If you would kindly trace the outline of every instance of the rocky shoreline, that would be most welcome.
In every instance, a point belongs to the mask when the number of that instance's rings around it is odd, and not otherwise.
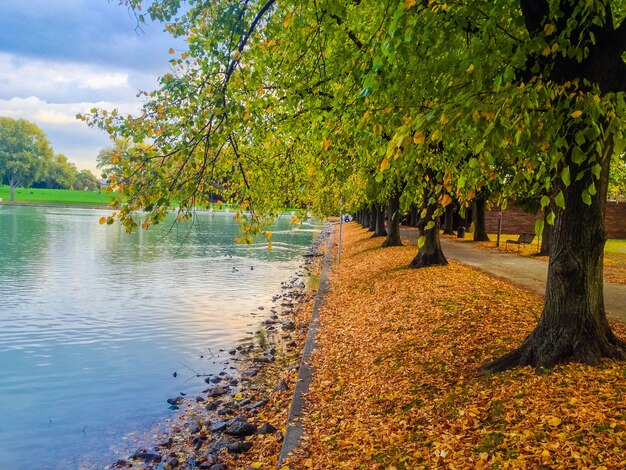
[[[168,405],[181,410],[172,425],[164,432],[158,435],[154,446],[136,450],[133,454],[110,465],[108,469],[185,469],[224,470],[234,468],[254,469],[275,467],[281,447],[287,421],[288,410],[295,384],[316,288],[315,283],[321,269],[321,261],[329,233],[326,227],[313,242],[298,272],[288,281],[283,283],[281,292],[272,297],[271,316],[261,323],[261,329],[256,331],[253,336],[242,339],[237,347],[228,351],[220,350],[218,358],[229,358],[222,373],[206,375],[207,388],[196,397],[179,396],[167,399]]]

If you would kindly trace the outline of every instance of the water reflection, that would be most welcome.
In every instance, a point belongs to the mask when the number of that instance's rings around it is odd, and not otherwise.
[[[145,429],[167,413],[165,399],[182,391],[192,393],[202,388],[203,382],[190,379],[195,371],[206,373],[222,370],[221,358],[208,359],[210,350],[227,349],[257,325],[268,311],[258,312],[258,305],[268,306],[271,296],[280,291],[280,282],[288,279],[301,263],[301,256],[310,242],[314,226],[298,231],[291,230],[286,219],[274,228],[274,249],[270,251],[264,245],[242,246],[232,244],[239,225],[229,216],[200,217],[192,227],[175,227],[165,224],[127,236],[120,227],[98,226],[99,211],[0,206],[0,369],[0,468],[77,468],[112,461],[111,449],[119,444],[121,437],[130,431]],[[261,313],[252,318],[250,312]]]

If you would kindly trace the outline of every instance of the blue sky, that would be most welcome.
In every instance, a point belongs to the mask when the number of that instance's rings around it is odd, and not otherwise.
[[[116,0],[0,0],[0,116],[26,119],[34,122],[45,131],[56,153],[63,153],[81,169],[91,169],[96,175],[95,160],[99,149],[110,144],[108,136],[75,119],[75,115],[95,107],[114,108],[133,113],[139,110],[140,103],[136,97],[138,90],[152,90],[156,85],[156,78],[169,70],[169,47],[180,48],[181,44],[163,31],[162,25],[155,23],[142,26],[142,31],[136,30],[136,21],[132,14]]]

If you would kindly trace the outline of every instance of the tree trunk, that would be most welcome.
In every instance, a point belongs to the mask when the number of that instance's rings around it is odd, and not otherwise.
[[[363,228],[369,228],[370,213],[368,209],[364,209],[363,212],[363,219],[361,224]]]
[[[497,372],[520,366],[530,365],[539,370],[551,367],[558,363],[577,362],[597,365],[602,357],[621,359],[626,359],[626,344],[614,335],[608,323],[604,307],[603,290],[603,251],[606,238],[604,219],[611,148],[604,155],[600,180],[595,182],[599,187],[596,195],[591,197],[591,205],[584,204],[581,193],[590,186],[593,163],[586,162],[580,167],[569,162],[570,167],[575,175],[584,170],[585,177],[577,181],[572,181],[569,187],[564,189],[565,209],[558,209],[555,223],[551,236],[548,276],[543,311],[538,325],[518,349],[484,366],[486,370]]]
[[[10,201],[13,202],[15,201],[15,190],[18,186],[19,185],[19,181],[15,178],[12,176],[8,179],[10,190]]]
[[[425,244],[419,249],[417,254],[410,263],[410,268],[421,268],[438,265],[447,265],[448,263],[442,251],[439,236],[439,221],[433,217],[437,205],[428,205],[426,216],[418,222],[417,226],[419,233],[425,237]],[[434,226],[428,229],[426,227],[430,221],[434,221]]]
[[[400,220],[401,216],[400,211],[400,193],[393,193],[390,199],[388,210],[388,218],[389,222],[388,227],[388,232],[386,240],[383,242],[382,247],[403,246],[400,234]]]
[[[375,229],[374,233],[371,237],[382,237],[387,236],[387,232],[385,228],[385,212],[382,207],[377,205],[374,210],[375,216]]]
[[[368,230],[371,231],[375,231],[376,227],[376,209],[374,205],[369,211],[369,218],[368,222],[369,222]]]
[[[474,226],[473,241],[490,241],[486,228],[485,216],[486,206],[486,199],[483,194],[479,193],[476,198],[474,202]]]
[[[454,229],[453,225],[454,219],[454,208],[453,204],[450,204],[445,207],[444,220],[444,228],[443,233],[447,235],[454,235]]]

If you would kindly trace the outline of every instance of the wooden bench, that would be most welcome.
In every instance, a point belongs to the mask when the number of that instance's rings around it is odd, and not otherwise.
[[[535,237],[535,233],[522,232],[517,240],[507,240],[505,244],[505,246],[508,250],[508,245],[509,243],[518,245],[518,253],[520,250],[521,245],[526,244],[531,244],[533,241]]]

